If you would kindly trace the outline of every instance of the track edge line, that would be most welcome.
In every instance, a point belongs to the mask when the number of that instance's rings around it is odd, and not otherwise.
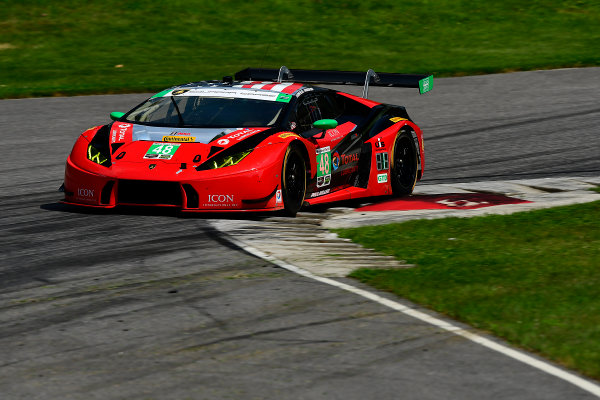
[[[306,270],[267,254],[219,230],[221,236],[246,252],[294,273],[338,288],[355,294],[422,321],[455,334],[480,345],[509,357],[568,382],[600,398],[600,386],[573,373],[552,365],[548,362],[538,359],[519,350],[504,345],[459,327],[451,323],[401,304],[368,291],[333,279],[316,275]]]

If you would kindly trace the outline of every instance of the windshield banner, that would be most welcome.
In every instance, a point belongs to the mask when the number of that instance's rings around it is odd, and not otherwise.
[[[234,98],[240,98],[260,100],[271,101],[279,101],[288,102],[292,97],[288,95],[284,98],[277,92],[260,90],[246,89],[240,89],[238,90],[230,88],[196,88],[188,90],[182,89],[176,89],[164,95],[167,96],[177,96],[213,97]]]

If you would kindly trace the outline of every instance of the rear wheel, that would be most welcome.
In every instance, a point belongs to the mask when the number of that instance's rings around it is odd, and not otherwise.
[[[306,164],[303,154],[294,146],[289,146],[284,157],[282,171],[282,192],[285,214],[289,216],[295,216],[303,204],[306,190]]]
[[[397,136],[393,148],[391,164],[391,183],[394,196],[401,196],[411,194],[417,181],[417,172],[418,156],[413,139],[409,133],[405,132],[400,132]]]

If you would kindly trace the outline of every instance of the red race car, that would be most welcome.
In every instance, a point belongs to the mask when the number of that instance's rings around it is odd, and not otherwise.
[[[77,140],[66,164],[64,185],[65,203],[93,207],[110,208],[121,205],[175,207],[187,212],[224,211],[281,211],[293,216],[304,205],[313,205],[357,198],[392,194],[398,196],[410,194],[424,171],[424,152],[422,132],[410,119],[404,107],[384,104],[367,99],[369,85],[419,88],[421,93],[432,90],[433,76],[366,72],[293,70],[281,69],[246,69],[220,81],[203,81],[172,87],[153,96],[127,113],[113,112],[110,116],[114,122],[86,130]],[[363,97],[311,85],[306,83],[347,84],[364,84]]]

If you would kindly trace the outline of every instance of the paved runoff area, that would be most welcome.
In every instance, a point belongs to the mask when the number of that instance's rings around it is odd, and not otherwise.
[[[596,383],[517,349],[440,317],[428,311],[420,311],[415,306],[391,300],[378,294],[347,283],[342,278],[357,267],[411,268],[412,266],[375,253],[330,233],[326,228],[361,226],[405,221],[411,219],[455,217],[466,217],[490,214],[508,214],[516,212],[594,201],[600,199],[600,194],[589,190],[600,185],[600,177],[580,178],[543,179],[428,185],[421,185],[409,198],[385,200],[370,204],[362,204],[355,208],[333,208],[324,213],[303,212],[295,219],[276,218],[272,217],[254,221],[217,220],[212,223],[231,243],[260,258],[299,275],[363,297],[407,316],[448,332],[573,385],[595,396],[600,398],[600,386]]]
[[[522,179],[520,180],[475,182],[446,184],[418,184],[412,196],[399,199],[386,199],[372,203],[361,204],[356,207],[341,207],[331,208],[324,212],[302,212],[295,218],[269,217],[252,220],[225,219],[212,221],[213,227],[239,242],[257,249],[267,255],[291,264],[322,277],[344,277],[359,267],[382,268],[409,268],[413,266],[377,253],[329,232],[330,228],[344,228],[400,222],[415,219],[429,219],[451,217],[468,217],[495,214],[508,214],[523,211],[582,203],[600,200],[600,194],[589,189],[600,186],[600,177]]]

